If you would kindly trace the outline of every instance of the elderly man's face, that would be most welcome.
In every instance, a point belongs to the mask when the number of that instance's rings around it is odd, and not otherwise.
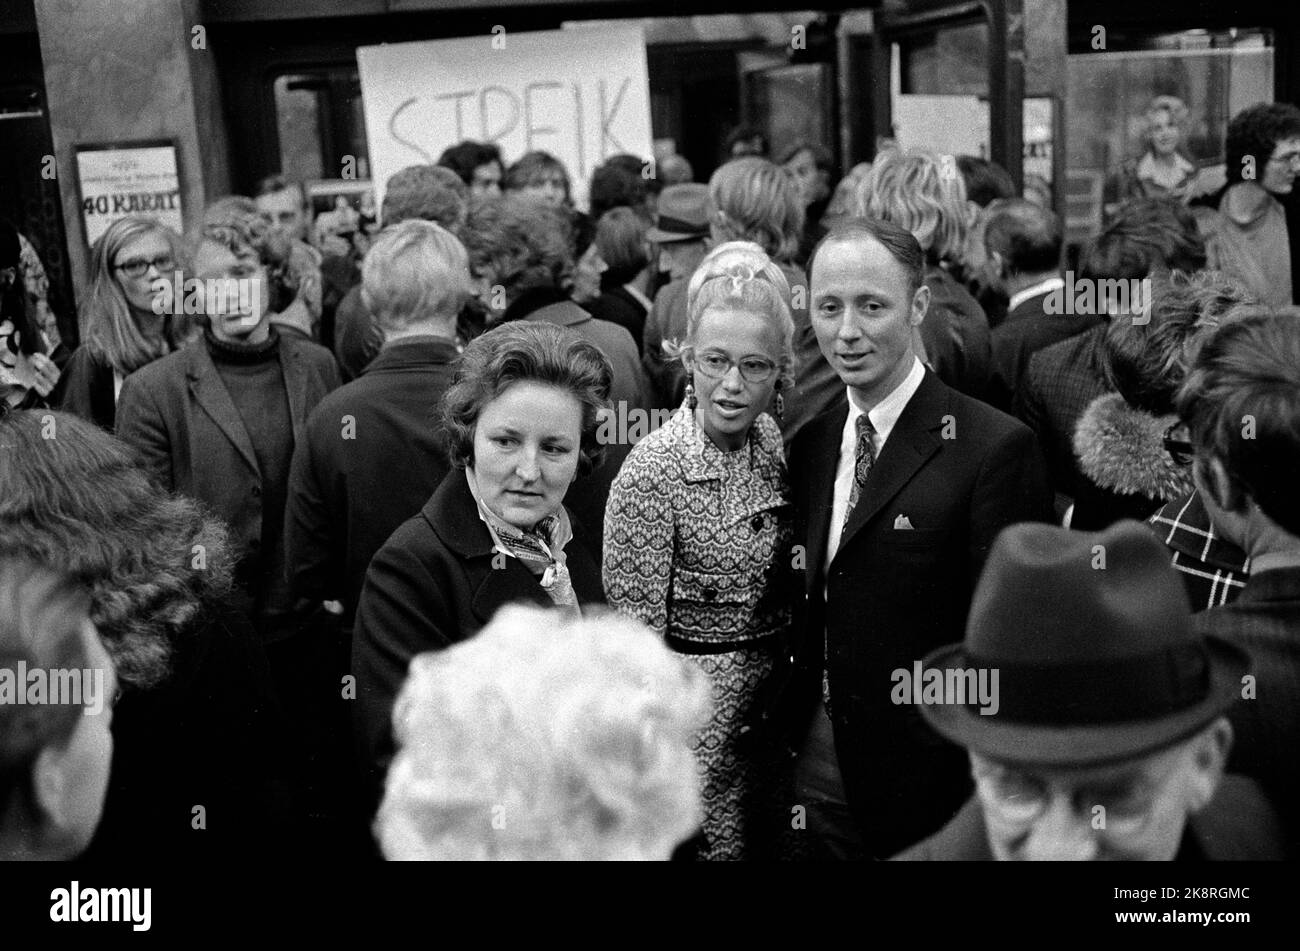
[[[971,752],[970,759],[992,851],[999,861],[1050,860],[1085,861],[1120,860],[1171,861],[1178,852],[1188,818],[1209,803],[1218,784],[1231,740],[1231,729],[1223,719],[1198,736],[1171,749],[1114,764],[1082,768],[1045,768],[1001,763]]]

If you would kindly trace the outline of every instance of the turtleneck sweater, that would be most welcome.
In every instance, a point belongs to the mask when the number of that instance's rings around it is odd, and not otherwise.
[[[249,436],[261,477],[262,529],[259,549],[246,553],[237,576],[254,598],[254,617],[264,637],[273,641],[283,634],[293,607],[286,577],[283,523],[294,440],[286,384],[280,358],[280,336],[273,326],[266,341],[256,344],[219,340],[207,329],[204,342]]]

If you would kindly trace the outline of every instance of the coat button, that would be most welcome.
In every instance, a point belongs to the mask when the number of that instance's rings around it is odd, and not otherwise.
[[[755,515],[751,522],[751,527],[754,532],[758,532],[761,531],[765,524],[763,515]]]
[[[252,495],[255,497],[260,497],[262,493],[261,486],[254,486],[252,489]]]
[[[704,588],[702,593],[705,600],[712,601],[716,599],[718,592],[716,588],[711,586]]]

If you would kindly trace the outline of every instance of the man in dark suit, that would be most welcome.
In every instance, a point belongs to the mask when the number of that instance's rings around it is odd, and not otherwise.
[[[1031,355],[1045,347],[1085,331],[1100,323],[1102,310],[1095,298],[1078,313],[1072,290],[1063,280],[1059,271],[1063,237],[1060,221],[1052,211],[1023,199],[1012,199],[1000,205],[985,226],[985,249],[999,285],[1009,298],[1007,318],[991,333],[993,375],[988,400],[997,407],[1009,411]]]
[[[466,252],[458,239],[438,225],[422,220],[409,220],[385,230],[368,253],[363,267],[362,300],[386,338],[380,351],[358,379],[329,394],[312,413],[294,453],[285,523],[287,555],[294,595],[314,603],[338,602],[345,632],[350,632],[367,565],[399,524],[418,513],[451,467],[439,416],[439,401],[449,386],[458,352],[454,338],[457,313],[470,292]]]
[[[1028,427],[948,387],[922,366],[916,354],[914,329],[925,317],[930,292],[922,283],[923,253],[911,233],[891,223],[856,218],[835,227],[815,249],[811,265],[811,319],[823,353],[848,390],[848,402],[817,417],[796,440],[790,452],[792,498],[806,550],[807,601],[780,710],[799,750],[794,804],[806,808],[808,851],[822,855],[886,857],[941,826],[964,801],[969,784],[960,750],[933,736],[913,709],[891,703],[891,672],[910,667],[937,645],[961,637],[973,586],[995,536],[1006,524],[1051,516],[1042,460]]]
[[[1122,521],[1095,535],[1033,523],[1010,527],[999,536],[975,595],[964,642],[940,648],[922,662],[924,690],[914,687],[904,702],[919,702],[922,715],[936,731],[967,748],[977,793],[941,831],[898,856],[905,860],[1199,861],[1280,858],[1276,817],[1254,782],[1223,774],[1235,733],[1225,713],[1238,706],[1248,655],[1224,640],[1195,633],[1185,594],[1160,543],[1137,521]]]
[[[1233,603],[1195,615],[1196,630],[1223,638],[1249,651],[1252,661],[1246,701],[1233,708],[1232,721],[1239,739],[1230,767],[1261,782],[1281,812],[1293,854],[1300,843],[1300,775],[1296,754],[1300,739],[1300,422],[1300,309],[1286,308],[1230,320],[1203,346],[1179,396],[1178,411],[1189,427],[1196,456],[1193,470],[1199,492],[1216,528],[1250,555],[1250,574],[1241,594]]]

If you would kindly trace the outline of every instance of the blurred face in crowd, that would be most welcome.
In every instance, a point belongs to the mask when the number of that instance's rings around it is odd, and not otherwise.
[[[1167,109],[1158,109],[1153,113],[1150,130],[1150,142],[1153,153],[1159,157],[1168,157],[1175,153],[1181,140],[1181,132]]]
[[[171,246],[161,233],[151,232],[139,236],[122,247],[113,263],[113,270],[129,305],[137,314],[159,319],[152,309],[156,293],[153,282],[160,277],[170,278],[176,265]]]
[[[1300,137],[1292,137],[1278,142],[1265,168],[1261,184],[1269,192],[1276,195],[1290,194],[1294,186],[1296,176],[1300,169]]]
[[[929,304],[929,289],[923,285],[913,291],[906,268],[879,242],[866,236],[825,243],[813,261],[810,279],[812,323],[822,352],[845,384],[853,389],[872,407],[900,384],[912,368],[914,357],[913,330],[922,322]]]
[[[521,194],[537,200],[552,207],[561,207],[565,200],[565,190],[563,180],[558,175],[551,175],[542,178],[533,180],[521,190]]]
[[[1171,749],[1114,764],[1081,768],[1042,768],[1001,763],[971,752],[970,759],[992,852],[1001,861],[1050,860],[1081,861],[1169,861],[1178,853],[1188,818],[1206,805],[1217,788],[1231,740],[1231,729],[1225,718],[1190,741],[1183,742]]]
[[[601,278],[608,266],[601,256],[594,241],[580,257],[573,274],[573,298],[578,304],[593,301],[601,295]]]
[[[204,240],[196,251],[194,261],[195,275],[205,288],[214,288],[205,295],[206,314],[214,336],[220,341],[258,343],[266,340],[269,332],[269,282],[266,270],[252,250],[238,256],[218,242]]]
[[[304,207],[304,197],[298,185],[292,185],[279,191],[257,197],[255,201],[260,212],[265,215],[278,230],[290,237],[299,240],[305,240],[307,229],[307,219]]]
[[[475,197],[495,197],[501,194],[501,182],[503,171],[500,164],[494,161],[476,167],[473,172],[470,187],[471,195]]]
[[[810,149],[804,149],[791,158],[784,166],[796,182],[805,205],[810,205],[825,197],[825,185],[817,167],[814,154]]]
[[[746,444],[749,431],[758,415],[769,405],[777,381],[781,344],[776,328],[763,315],[727,306],[713,306],[701,315],[686,363],[697,397],[696,419],[714,444],[724,451],[738,450]]]
[[[558,387],[529,380],[514,383],[481,409],[474,431],[472,468],[481,500],[496,514],[514,527],[527,530],[558,510],[569,487],[577,475],[582,427],[582,404],[572,393]]]
[[[688,279],[708,251],[706,243],[703,239],[667,242],[658,245],[658,266],[660,271],[667,272],[673,280]]]

